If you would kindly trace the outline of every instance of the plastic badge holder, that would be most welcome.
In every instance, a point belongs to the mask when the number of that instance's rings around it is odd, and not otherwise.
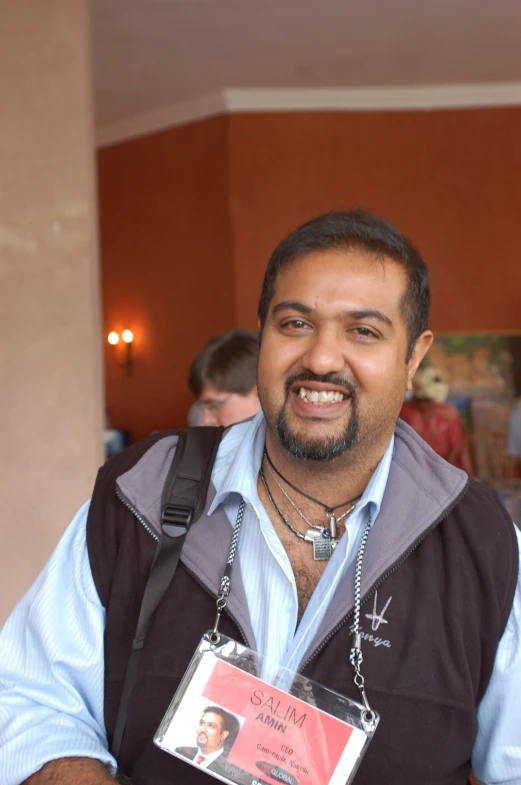
[[[195,653],[154,738],[155,744],[161,749],[198,767],[197,757],[204,755],[207,738],[204,734],[197,739],[199,723],[211,720],[217,729],[213,736],[211,761],[203,764],[207,773],[230,785],[347,785],[351,783],[379,722],[377,712],[367,712],[364,706],[294,672],[281,668],[271,676],[263,673],[263,658],[251,649],[221,634],[218,643],[212,645],[207,632]],[[228,713],[226,723],[229,730],[220,736],[225,722],[223,716],[214,716],[220,709]],[[217,755],[216,745],[223,744]]]

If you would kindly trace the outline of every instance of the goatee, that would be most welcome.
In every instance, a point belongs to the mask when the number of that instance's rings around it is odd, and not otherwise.
[[[359,434],[359,425],[356,389],[351,382],[331,375],[323,376],[317,376],[310,374],[304,374],[286,380],[286,398],[275,422],[275,430],[281,444],[291,455],[300,460],[307,460],[321,462],[329,461],[346,453],[358,442]],[[339,386],[349,391],[350,396],[351,414],[344,432],[337,436],[332,436],[325,439],[306,439],[291,432],[285,416],[285,412],[293,384],[300,382],[312,381]]]

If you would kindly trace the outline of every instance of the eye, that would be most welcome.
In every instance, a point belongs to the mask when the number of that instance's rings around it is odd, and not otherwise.
[[[285,321],[281,324],[281,329],[286,329],[299,331],[307,328],[310,326],[306,322],[300,319],[293,319]]]
[[[378,339],[379,335],[373,330],[367,327],[363,326],[357,326],[350,331],[360,338],[369,339]]]

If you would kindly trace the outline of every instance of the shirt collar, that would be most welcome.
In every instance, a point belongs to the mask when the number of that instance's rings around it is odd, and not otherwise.
[[[259,412],[253,419],[233,426],[224,437],[219,449],[212,476],[216,494],[208,510],[208,515],[212,514],[220,504],[224,502],[230,494],[239,494],[247,504],[254,506],[258,499],[257,488],[257,477],[261,466],[265,442],[266,422],[263,413]],[[357,506],[358,511],[367,506],[373,523],[378,514],[388,478],[394,450],[394,434],[383,456],[365,489]]]
[[[204,754],[201,750],[199,746],[197,753],[194,759],[197,760],[197,757],[200,756],[204,757],[204,762],[206,766],[210,764],[220,756],[223,752],[223,747],[219,748],[218,750],[214,752],[209,754]]]
[[[395,438],[393,434],[386,450],[364,491],[360,500],[357,505],[358,512],[366,507],[373,523],[378,515],[387,483],[394,452],[394,442]]]
[[[266,423],[263,413],[259,412],[253,419],[233,426],[224,436],[219,449],[212,474],[212,480],[216,491],[216,495],[208,510],[208,515],[212,514],[219,505],[224,502],[229,494],[240,494],[246,503],[252,505],[258,497],[257,492],[257,477],[261,466],[265,441]]]

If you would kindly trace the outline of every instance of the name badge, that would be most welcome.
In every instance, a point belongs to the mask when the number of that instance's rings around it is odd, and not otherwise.
[[[379,715],[372,711],[370,723],[364,706],[294,672],[281,667],[272,678],[261,678],[263,658],[252,650],[221,634],[217,643],[211,643],[211,633],[207,633],[201,641],[154,738],[158,747],[230,785],[348,785],[352,780],[379,722]]]

